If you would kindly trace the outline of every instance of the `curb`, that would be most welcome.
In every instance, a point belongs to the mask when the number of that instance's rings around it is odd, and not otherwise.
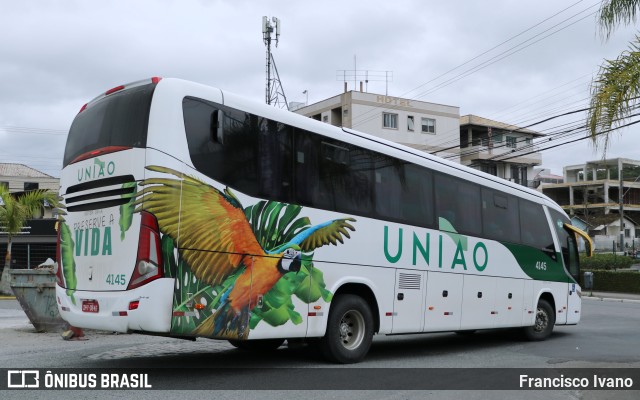
[[[629,303],[635,303],[640,304],[640,300],[632,299],[609,298],[603,297],[583,297],[583,299],[588,299],[596,301],[616,302]]]
[[[8,296],[0,295],[0,300],[16,300],[16,297],[14,296]]]

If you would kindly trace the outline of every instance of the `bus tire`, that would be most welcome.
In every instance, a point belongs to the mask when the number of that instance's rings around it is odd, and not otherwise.
[[[555,322],[555,314],[554,310],[546,300],[540,299],[537,306],[536,313],[535,325],[524,328],[524,333],[527,339],[531,341],[541,341],[549,337],[553,329]]]
[[[243,350],[259,352],[264,352],[273,351],[280,347],[284,343],[284,339],[260,339],[258,340],[228,340],[230,344],[239,349]]]
[[[326,334],[320,341],[320,348],[325,358],[329,361],[343,364],[360,362],[366,355],[371,345],[373,337],[373,316],[369,306],[365,300],[357,295],[346,294],[336,297],[332,303],[328,318]]]

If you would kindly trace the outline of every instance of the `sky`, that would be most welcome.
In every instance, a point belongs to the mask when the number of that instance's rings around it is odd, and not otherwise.
[[[80,107],[99,94],[121,84],[155,76],[180,78],[214,86],[260,101],[265,101],[265,50],[261,30],[262,16],[277,17],[281,22],[280,42],[273,53],[288,102],[306,102],[313,103],[338,94],[343,90],[343,80],[335,78],[338,70],[392,71],[393,79],[388,84],[388,95],[460,107],[460,115],[473,114],[524,127],[556,115],[587,107],[591,81],[605,59],[615,59],[637,32],[635,26],[619,28],[607,42],[600,36],[595,15],[599,1],[511,0],[464,1],[460,0],[335,1],[159,0],[118,1],[42,0],[36,2],[0,0],[0,162],[19,162],[59,177],[67,132]],[[542,152],[543,166],[561,175],[562,167],[604,157],[640,159],[639,129],[634,126],[615,132],[606,155],[586,139]],[[585,120],[584,114],[579,113],[530,127],[549,135],[543,147],[586,136],[580,132],[563,138],[558,132]],[[369,82],[368,92],[385,93],[385,82]]]

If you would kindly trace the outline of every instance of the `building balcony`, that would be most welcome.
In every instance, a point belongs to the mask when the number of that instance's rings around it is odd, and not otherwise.
[[[521,164],[538,165],[542,164],[542,155],[538,150],[538,146],[527,146],[521,149],[507,147],[501,144],[490,146],[484,143],[467,147],[461,148],[461,162],[486,161],[502,161]]]

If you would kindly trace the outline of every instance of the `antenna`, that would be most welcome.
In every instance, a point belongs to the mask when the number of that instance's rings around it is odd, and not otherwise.
[[[270,21],[267,16],[263,16],[262,21],[262,25],[263,41],[266,47],[266,81],[265,102],[270,105],[272,104],[280,108],[285,108],[289,109],[288,103],[280,80],[275,61],[271,52],[271,42],[275,41],[276,48],[279,42],[280,30],[280,20],[274,16]],[[275,31],[275,39],[271,36]]]
[[[358,70],[356,62],[357,60],[354,55],[354,70],[336,70],[336,81],[343,81],[345,84],[353,78],[354,84],[354,90],[357,90],[357,81],[364,82],[366,86],[366,91],[368,91],[368,86],[369,82],[385,82],[385,95],[388,95],[388,90],[389,82],[393,82],[393,71],[385,70],[386,71],[366,70]]]

